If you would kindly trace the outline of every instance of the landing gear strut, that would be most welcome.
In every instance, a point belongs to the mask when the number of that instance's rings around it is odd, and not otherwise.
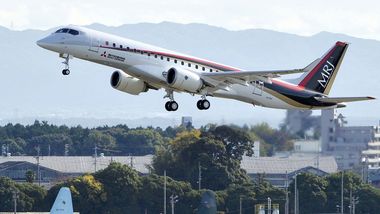
[[[205,95],[203,95],[201,101],[200,99],[197,103],[197,108],[200,110],[206,110],[210,108],[210,102],[207,100]]]
[[[70,55],[68,54],[64,57],[65,59],[66,60],[62,62],[65,66],[66,67],[62,70],[62,74],[65,75],[69,75],[70,73],[69,67],[69,63]]]
[[[167,102],[165,104],[165,109],[168,111],[175,111],[177,110],[179,106],[177,102],[175,101],[174,100],[173,90],[167,89],[166,92],[167,93],[164,97],[164,98],[168,98],[171,100]]]

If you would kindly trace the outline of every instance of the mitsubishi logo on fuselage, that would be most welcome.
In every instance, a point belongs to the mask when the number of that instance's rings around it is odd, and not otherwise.
[[[335,68],[335,67],[332,63],[327,60],[325,65],[323,66],[321,74],[322,75],[322,79],[318,80],[318,83],[324,88],[326,88],[328,81],[330,78]]]

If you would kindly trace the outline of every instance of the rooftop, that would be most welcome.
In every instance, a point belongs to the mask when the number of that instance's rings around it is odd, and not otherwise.
[[[247,157],[243,158],[243,160],[241,164],[242,168],[246,170],[248,174],[255,174],[259,173],[272,174],[284,174],[293,172],[306,167],[313,167],[317,168],[318,157],[314,156],[298,157],[289,156],[291,157],[261,157],[257,158]],[[330,156],[323,156],[319,158],[319,169],[327,173],[332,173],[337,172],[338,168],[334,157]]]
[[[91,173],[95,171],[95,158],[90,156],[44,156],[40,158],[40,166],[52,169],[65,173]],[[146,174],[150,172],[146,164],[150,164],[152,159],[152,155],[147,155],[145,156],[112,156],[96,157],[96,169],[99,170],[106,168],[112,161],[119,162],[125,164],[131,165],[131,159],[134,170],[135,169],[141,173]],[[0,164],[7,162],[23,162],[23,161],[32,163],[37,164],[36,158],[32,156],[13,156],[9,157],[0,157]]]

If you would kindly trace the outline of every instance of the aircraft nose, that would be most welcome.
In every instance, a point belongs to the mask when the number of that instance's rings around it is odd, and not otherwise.
[[[48,45],[51,45],[51,41],[50,43],[47,38],[45,38],[38,40],[36,43],[37,45],[43,48],[47,48],[46,49],[50,46]]]

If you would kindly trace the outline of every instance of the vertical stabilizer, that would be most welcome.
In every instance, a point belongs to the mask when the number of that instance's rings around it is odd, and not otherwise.
[[[70,189],[66,187],[62,187],[59,192],[53,205],[53,206],[50,211],[50,214],[73,214],[73,210],[72,199]]]
[[[342,42],[338,41],[324,56],[308,66],[307,67],[306,73],[304,77],[299,84],[299,86],[321,93],[328,95],[330,91],[341,64],[349,44]]]

